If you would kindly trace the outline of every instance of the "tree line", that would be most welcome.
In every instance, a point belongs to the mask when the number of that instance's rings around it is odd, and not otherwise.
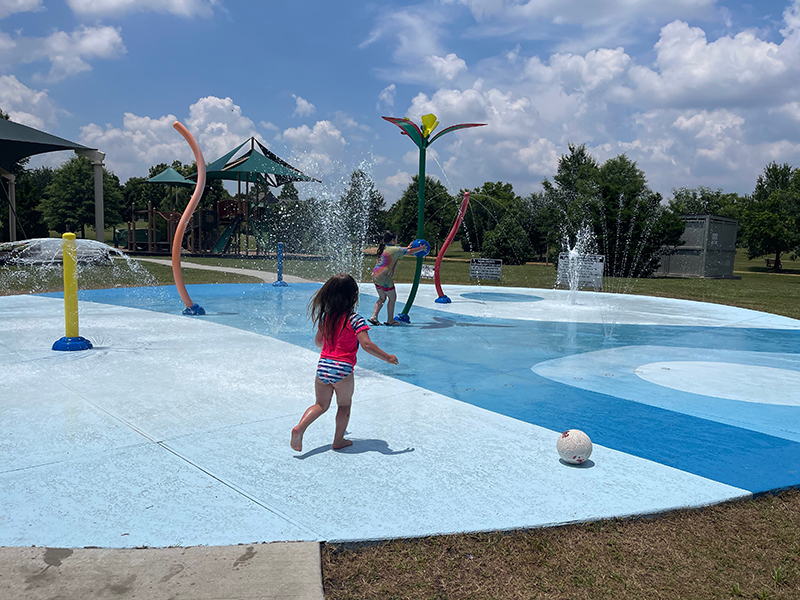
[[[595,251],[606,256],[606,265],[614,267],[614,276],[644,276],[654,273],[664,249],[679,247],[684,225],[681,215],[716,215],[739,219],[737,245],[747,249],[749,258],[765,256],[773,258],[773,269],[780,270],[782,257],[800,255],[800,169],[772,161],[758,177],[752,194],[742,195],[704,187],[675,187],[668,202],[648,187],[645,173],[624,154],[599,163],[583,145],[569,144],[568,152],[560,157],[555,175],[542,181],[542,189],[525,197],[516,194],[509,182],[485,182],[482,186],[451,195],[442,183],[428,176],[425,181],[425,235],[435,256],[449,233],[465,191],[470,191],[470,204],[457,238],[464,249],[484,257],[503,259],[505,264],[522,264],[537,258],[551,258],[565,247],[573,247],[580,233],[591,230]],[[282,240],[288,252],[324,251],[325,245],[348,244],[355,250],[377,242],[385,229],[394,230],[404,242],[416,237],[418,180],[415,175],[398,200],[388,207],[369,174],[357,168],[340,197],[300,199],[297,189],[290,183],[283,185],[277,198],[255,186],[243,197],[259,207],[256,232],[263,246],[272,247]],[[17,210],[26,237],[46,237],[52,232],[76,231],[84,236],[86,226],[94,226],[94,191],[93,168],[90,159],[76,156],[57,167],[27,168],[26,160],[15,166]],[[146,181],[170,166],[186,177],[196,172],[196,164],[153,164],[146,177],[132,177],[123,185],[115,175],[104,168],[105,227],[114,227],[131,219],[133,211],[145,210],[149,204],[159,211],[184,210],[193,189],[151,184]],[[213,208],[218,201],[234,199],[219,180],[209,180],[199,208]],[[7,220],[3,220],[3,239],[8,239]]]

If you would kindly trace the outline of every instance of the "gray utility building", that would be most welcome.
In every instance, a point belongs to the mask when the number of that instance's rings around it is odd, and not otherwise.
[[[686,222],[686,228],[681,238],[685,245],[673,248],[670,252],[662,254],[660,267],[656,273],[657,276],[678,277],[734,278],[733,271],[738,223],[736,219],[710,215],[689,215],[680,217]]]

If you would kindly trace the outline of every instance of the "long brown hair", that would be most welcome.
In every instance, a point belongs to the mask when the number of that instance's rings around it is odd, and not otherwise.
[[[352,276],[346,273],[339,273],[328,279],[325,283],[311,298],[308,309],[314,325],[320,327],[325,340],[331,340],[334,336],[337,326],[341,321],[341,330],[346,327],[347,318],[357,305],[359,296],[358,284]]]
[[[387,244],[391,243],[397,236],[397,234],[389,230],[386,230],[383,235],[383,240],[377,249],[376,256],[380,257],[384,250]]]

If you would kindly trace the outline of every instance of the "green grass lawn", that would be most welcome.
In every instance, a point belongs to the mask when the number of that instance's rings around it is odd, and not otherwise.
[[[634,294],[683,299],[729,305],[778,314],[800,320],[800,261],[784,261],[784,272],[777,274],[768,272],[763,259],[748,260],[745,252],[740,250],[736,256],[734,267],[736,279],[666,278],[655,278],[628,280],[604,279],[604,289]],[[519,266],[503,265],[501,281],[481,281],[480,285],[553,289],[556,281],[555,266],[534,263]],[[463,251],[457,243],[456,248],[448,251],[441,265],[441,285],[454,284],[477,285],[478,281],[469,279],[469,265],[470,253]],[[287,260],[284,264],[284,273],[322,282],[332,274],[330,264],[325,261],[301,261]],[[263,270],[275,272],[276,260],[254,259],[188,258],[184,262]],[[412,283],[416,261],[410,257],[399,261],[395,275],[396,283]],[[361,281],[370,281],[375,259],[373,255],[364,255]],[[436,259],[426,257],[422,263],[433,266]],[[421,279],[423,284],[434,280]]]

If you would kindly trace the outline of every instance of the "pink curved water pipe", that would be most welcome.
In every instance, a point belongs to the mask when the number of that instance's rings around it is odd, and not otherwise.
[[[437,302],[449,304],[450,300],[442,291],[440,280],[440,266],[445,253],[456,234],[462,221],[469,202],[470,192],[465,192],[463,200],[456,220],[447,238],[438,254],[434,270],[434,281],[438,296]]]
[[[202,153],[192,134],[177,120],[172,126],[186,139],[194,154],[197,166],[197,183],[193,194],[178,223],[173,241],[172,252],[172,265],[174,281],[182,300],[186,307],[184,314],[204,314],[204,309],[193,303],[186,289],[182,275],[181,266],[181,252],[183,239],[188,222],[201,198],[205,187],[206,169]]]

